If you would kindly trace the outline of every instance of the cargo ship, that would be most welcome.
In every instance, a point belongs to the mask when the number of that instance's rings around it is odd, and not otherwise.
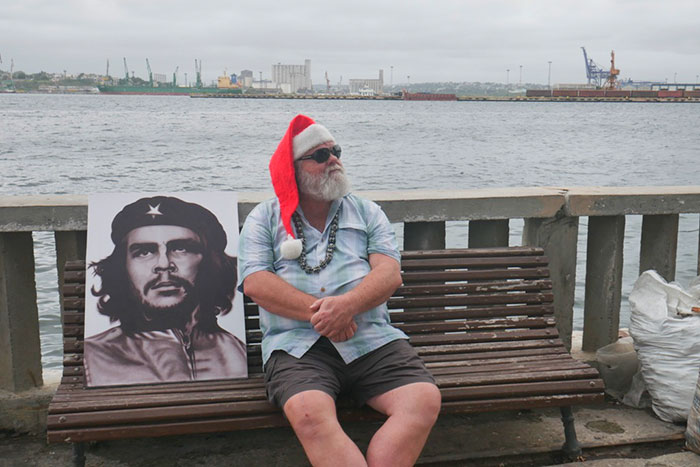
[[[217,87],[208,87],[202,86],[199,80],[196,86],[179,86],[173,83],[160,83],[146,82],[142,85],[128,84],[113,84],[109,85],[105,84],[96,86],[101,94],[124,95],[170,95],[189,96],[193,94],[206,95],[220,95],[241,94],[242,90],[239,84],[232,81],[230,77],[225,75],[218,77]]]

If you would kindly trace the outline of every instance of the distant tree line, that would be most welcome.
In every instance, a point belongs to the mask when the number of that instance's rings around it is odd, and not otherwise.
[[[0,70],[0,81],[7,86],[7,82],[13,81],[15,89],[30,91],[38,89],[41,86],[49,85],[68,86],[94,86],[96,83],[96,75],[89,76],[84,73],[74,76],[69,76],[58,74],[54,74],[43,71],[36,73],[30,74],[20,70],[13,72],[11,77],[9,71],[5,70]]]

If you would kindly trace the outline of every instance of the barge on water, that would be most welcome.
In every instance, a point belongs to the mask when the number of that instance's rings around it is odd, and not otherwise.
[[[609,89],[556,89],[552,90],[534,89],[530,89],[526,91],[526,98],[570,98],[633,99],[637,98],[642,99],[652,99],[659,98],[663,99],[686,98],[700,98],[700,90],[685,90],[681,89],[673,90],[631,90]]]
[[[457,97],[456,94],[440,93],[431,93],[425,92],[411,93],[404,91],[402,94],[402,100],[421,101],[456,101]]]

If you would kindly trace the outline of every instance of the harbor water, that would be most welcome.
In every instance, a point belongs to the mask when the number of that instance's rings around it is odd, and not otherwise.
[[[455,189],[545,186],[593,186],[694,185],[699,184],[700,105],[673,103],[429,102],[244,99],[195,99],[167,96],[136,96],[0,94],[0,195],[71,194],[141,191],[270,191],[267,163],[290,119],[297,113],[308,114],[329,128],[343,148],[343,160],[355,190]],[[45,368],[61,367],[61,337],[52,234],[40,231],[34,235],[43,362]],[[696,274],[699,215],[681,215],[676,280],[685,286]],[[638,274],[641,216],[628,216],[626,225],[621,326],[626,328],[629,317],[628,294]],[[582,329],[585,271],[587,218],[581,218],[580,228],[574,329]],[[454,222],[447,225],[447,247],[465,247],[467,240],[466,222]],[[521,243],[522,220],[511,220],[511,246]],[[402,227],[396,226],[401,240]]]

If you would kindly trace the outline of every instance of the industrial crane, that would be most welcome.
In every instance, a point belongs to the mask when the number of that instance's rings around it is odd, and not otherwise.
[[[128,84],[129,82],[129,71],[127,65],[127,61],[125,57],[123,59],[125,74],[125,84]]]
[[[146,62],[149,80],[149,83],[150,87],[153,87],[154,83],[153,82],[153,76],[152,72],[148,58],[146,58]]]
[[[327,92],[330,92],[330,82],[327,71],[325,73],[325,77],[327,88]]]
[[[179,69],[179,66],[176,66],[176,68],[174,72],[173,73],[173,87],[176,87],[177,85],[177,73]]]
[[[608,79],[610,73],[597,66],[593,60],[588,58],[585,47],[581,47],[584,57],[586,68],[586,75],[588,80],[588,84],[592,84],[592,81],[596,86],[601,87],[603,83]]]
[[[609,73],[609,75],[607,79],[604,87],[607,89],[616,89],[618,86],[617,78],[620,73],[619,69],[615,68],[615,53],[613,49],[611,52],[611,67]]]

